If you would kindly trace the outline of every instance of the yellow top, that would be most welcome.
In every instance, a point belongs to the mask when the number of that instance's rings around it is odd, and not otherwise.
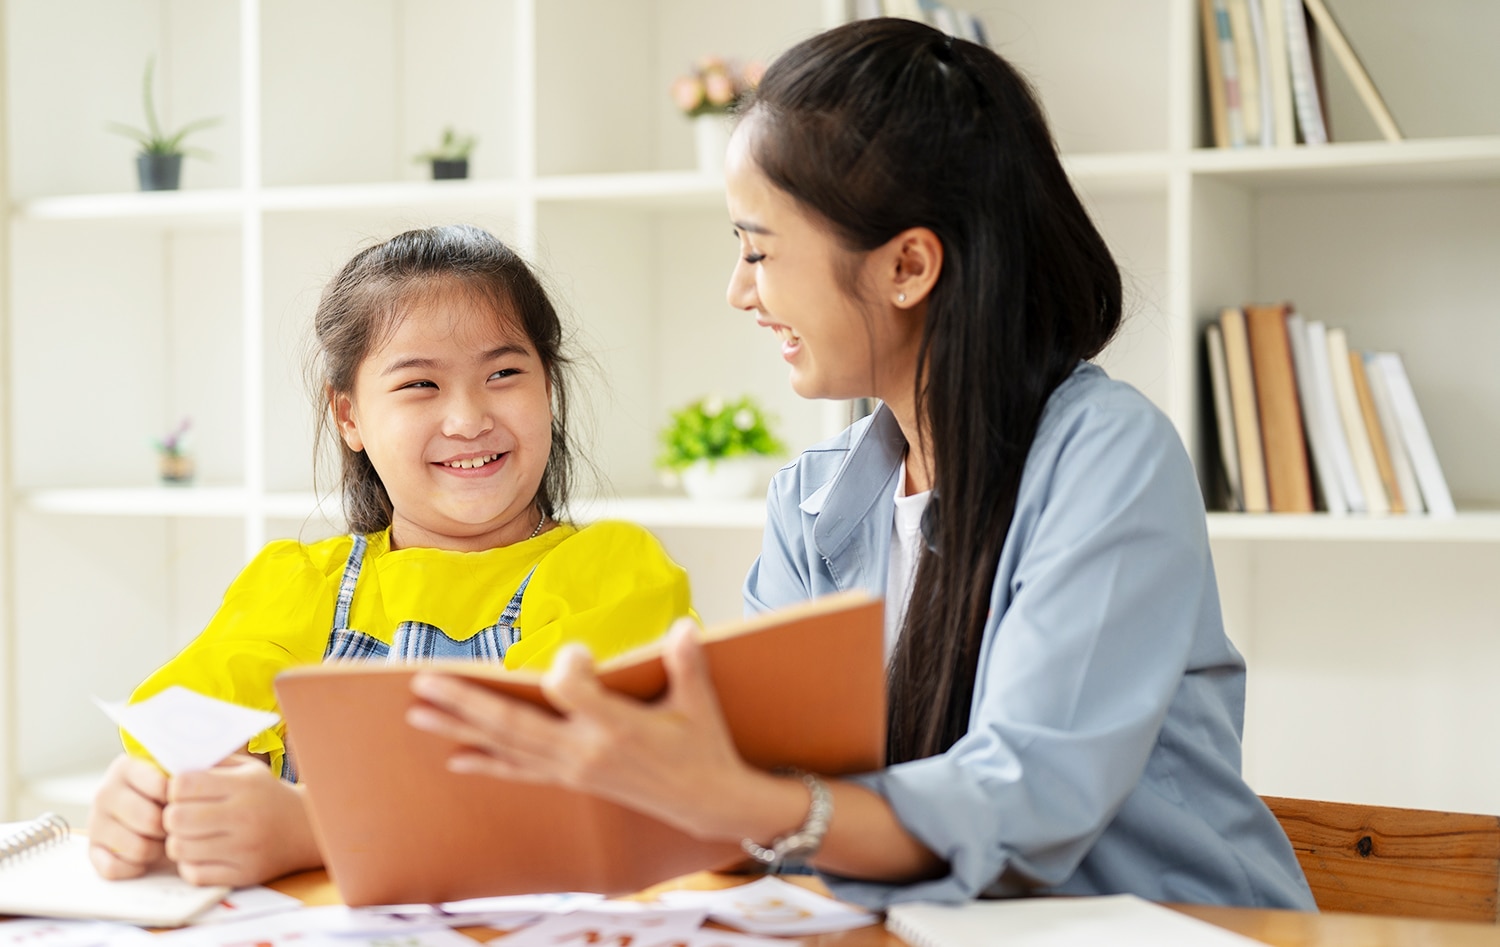
[[[370,536],[351,604],[348,626],[390,645],[398,625],[412,620],[432,624],[456,640],[465,640],[496,622],[526,576],[535,567],[515,623],[522,637],[505,652],[505,667],[544,670],[564,643],[580,643],[602,660],[654,640],[677,618],[691,614],[688,577],[646,529],[624,522],[599,522],[580,529],[562,524],[533,539],[477,553],[426,548],[389,549],[389,530]],[[137,702],[175,685],[248,707],[279,712],[272,684],[276,675],[289,667],[321,662],[332,629],[340,584],[354,540],[344,536],[309,544],[286,540],[269,543],[230,586],[218,611],[203,632],[137,688],[130,699]],[[273,772],[280,772],[284,748],[284,723],[253,737],[248,751],[269,756]],[[126,735],[126,749],[136,756],[150,756]]]

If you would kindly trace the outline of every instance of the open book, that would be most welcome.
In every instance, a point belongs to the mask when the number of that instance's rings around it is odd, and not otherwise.
[[[736,844],[699,841],[652,818],[593,796],[564,789],[450,773],[445,765],[456,744],[411,728],[403,718],[416,699],[408,687],[419,666],[340,663],[284,671],[275,681],[292,752],[307,791],[315,831],[327,866],[345,904],[446,902],[481,896],[559,891],[630,892],[687,872],[730,865],[745,858]],[[706,657],[730,731],[743,758],[762,769],[790,766],[829,775],[871,771],[883,765],[885,733],[882,602],[864,593],[844,593],[705,632]],[[663,694],[667,684],[659,642],[607,661],[597,669],[603,684],[645,701]],[[444,670],[538,706],[547,706],[536,674],[456,661],[440,665]]]
[[[169,868],[139,878],[120,881],[106,881],[97,874],[89,859],[87,839],[70,834],[66,822],[50,814],[26,823],[0,825],[0,914],[121,921],[151,927],[172,927],[184,924],[222,899],[229,889],[224,887],[198,887],[185,882]]]

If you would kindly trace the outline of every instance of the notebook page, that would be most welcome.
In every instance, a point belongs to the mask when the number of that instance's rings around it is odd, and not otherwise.
[[[887,910],[887,929],[914,947],[982,947],[1003,942],[1007,947],[1097,947],[1103,943],[1115,947],[1251,947],[1258,942],[1131,895],[1095,897],[1049,897],[980,901],[959,905],[919,903],[897,904]]]
[[[152,927],[179,926],[223,898],[228,891],[226,887],[200,887],[189,884],[167,868],[140,878],[110,882],[99,877],[88,858],[88,839],[74,835],[67,840],[0,866],[0,914],[64,918],[85,918],[120,921]]]

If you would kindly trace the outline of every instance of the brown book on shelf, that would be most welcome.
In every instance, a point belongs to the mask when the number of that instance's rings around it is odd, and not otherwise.
[[[1214,146],[1220,148],[1231,147],[1223,67],[1221,62],[1219,28],[1212,0],[1200,0],[1200,19],[1204,44],[1204,75],[1209,97],[1209,110]]]
[[[1367,375],[1363,355],[1356,351],[1349,351],[1350,368],[1356,396],[1370,441],[1380,479],[1386,491],[1391,513],[1405,513],[1406,509],[1396,474],[1394,464],[1378,413]]]
[[[1293,360],[1286,322],[1288,305],[1248,305],[1244,309],[1249,340],[1265,460],[1270,509],[1274,512],[1306,513],[1314,510],[1310,472]]]
[[[1262,513],[1270,510],[1267,488],[1267,478],[1257,406],[1256,385],[1244,311],[1234,307],[1226,307],[1220,310],[1219,322],[1224,344],[1232,410],[1245,512]]]
[[[275,686],[320,849],[343,901],[352,906],[388,903],[436,903],[484,896],[558,891],[631,892],[681,874],[741,863],[744,855],[734,842],[700,840],[648,816],[598,797],[567,789],[451,772],[445,764],[459,745],[408,726],[404,716],[417,701],[409,681],[424,665],[349,662],[301,667],[279,674]],[[703,632],[704,652],[729,731],[746,762],[766,770],[788,766],[830,775],[872,771],[883,766],[886,734],[882,601],[860,591],[833,595]],[[659,641],[603,663],[596,672],[606,688],[646,701],[662,696],[667,684]],[[442,671],[543,708],[551,709],[539,686],[540,675],[476,663],[444,662]]]

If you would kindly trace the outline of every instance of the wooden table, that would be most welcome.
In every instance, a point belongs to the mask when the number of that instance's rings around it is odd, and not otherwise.
[[[1500,926],[1446,921],[1435,921],[1342,913],[1309,913],[1292,911],[1188,905],[1168,905],[1179,912],[1278,947],[1500,947]],[[269,885],[313,905],[340,903],[337,892],[323,870],[292,875]],[[878,925],[852,931],[802,938],[809,947],[906,947],[905,943]],[[699,872],[644,891],[638,897],[649,898],[661,890],[686,889],[709,890],[744,883],[744,878]],[[505,935],[487,928],[469,928],[462,931],[477,940],[491,940]],[[815,879],[788,877],[818,891],[826,892]]]

